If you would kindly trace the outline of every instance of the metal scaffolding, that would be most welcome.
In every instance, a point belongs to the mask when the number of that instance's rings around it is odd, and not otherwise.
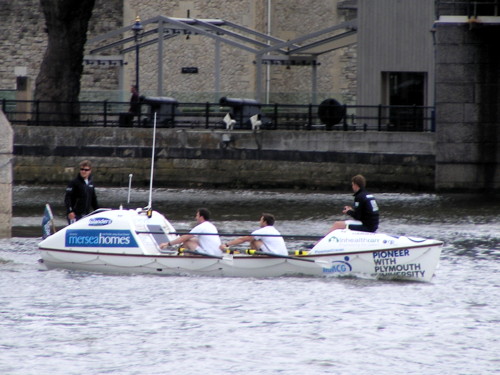
[[[356,43],[357,21],[352,20],[311,33],[292,40],[286,41],[225,20],[212,19],[175,18],[163,16],[157,16],[141,22],[145,29],[137,48],[142,48],[150,45],[157,44],[158,64],[157,89],[158,95],[162,95],[164,75],[163,59],[164,41],[178,36],[201,35],[215,40],[214,57],[214,88],[216,92],[220,92],[220,79],[221,43],[225,43],[233,47],[249,52],[255,56],[256,70],[256,100],[260,101],[262,94],[262,66],[267,64],[276,65],[311,66],[311,90],[314,105],[316,101],[318,56],[352,44]],[[101,35],[89,40],[87,44],[92,45],[111,39],[119,39],[90,50],[90,55],[84,58],[87,63],[98,61],[110,61],[108,56],[99,56],[101,52],[117,47],[123,47],[120,51],[120,55],[111,60],[116,64],[123,65],[123,55],[135,51],[135,45],[124,47],[134,41],[131,31],[133,24]],[[123,37],[126,33],[130,33],[130,37]]]

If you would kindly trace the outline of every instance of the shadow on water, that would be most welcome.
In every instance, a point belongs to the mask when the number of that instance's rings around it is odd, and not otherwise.
[[[345,204],[351,205],[353,199],[350,193],[291,190],[234,190],[212,189],[165,189],[159,188],[152,191],[153,208],[166,215],[178,230],[189,229],[194,223],[194,213],[198,207],[207,207],[212,211],[213,219],[222,233],[248,231],[255,227],[262,212],[271,212],[276,216],[278,228],[285,234],[324,235],[333,221],[346,219],[340,212]],[[499,255],[500,211],[500,200],[492,201],[491,196],[455,194],[395,193],[377,193],[376,197],[381,211],[381,220],[379,231],[399,235],[410,235],[443,240],[446,244],[445,250],[461,255]],[[51,204],[57,228],[66,225],[63,201],[65,186],[15,186],[13,197],[13,237],[40,237],[40,226],[45,203]],[[149,200],[149,189],[132,189],[130,196],[131,203],[127,204],[128,188],[97,188],[100,207],[118,208],[120,204],[127,208],[146,207]]]

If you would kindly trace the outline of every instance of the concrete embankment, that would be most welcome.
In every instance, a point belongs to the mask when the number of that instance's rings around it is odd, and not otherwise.
[[[0,183],[0,237],[9,237],[11,233],[12,223],[11,224],[12,212],[12,185],[13,181],[12,176],[12,164],[14,159],[13,152],[13,132],[9,122],[2,111],[0,111]]]
[[[262,187],[273,188],[346,189],[353,175],[360,173],[367,177],[370,187],[386,190],[408,189],[433,191],[434,187],[435,163],[435,133],[368,132],[358,131],[277,131],[262,130],[257,132],[238,130],[233,131],[192,129],[157,129],[156,137],[154,182],[156,187],[201,186],[212,186],[250,188]],[[15,156],[14,180],[16,184],[65,184],[77,174],[77,165],[81,159],[90,159],[94,165],[94,179],[99,186],[127,186],[129,174],[133,174],[135,185],[149,186],[153,129],[125,128],[52,127],[15,126],[14,152]]]

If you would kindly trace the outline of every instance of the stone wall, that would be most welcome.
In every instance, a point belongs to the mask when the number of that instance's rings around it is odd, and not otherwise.
[[[370,182],[370,187],[386,191],[403,189],[432,191],[434,184],[435,142],[434,133],[401,133],[350,131],[262,131],[255,133],[250,131],[188,130],[162,128],[157,130],[157,141],[155,171],[155,186],[214,186],[250,188],[274,188],[343,189],[350,184],[350,178],[357,173],[363,173]],[[102,186],[127,186],[129,173],[134,174],[134,183],[148,186],[151,160],[152,129],[126,128],[75,128],[15,126],[15,167],[14,172],[16,184],[64,184],[77,173],[76,167],[82,159],[88,158],[93,160],[96,183]]]
[[[346,14],[337,10],[338,1],[330,1],[326,0],[312,1],[292,0],[288,1],[272,1],[272,35],[285,40],[291,40],[346,21]],[[318,56],[319,65],[317,69],[319,101],[331,97],[347,104],[354,104],[356,89],[356,75],[348,72],[356,71],[356,47],[341,49]],[[293,92],[305,94],[300,103],[310,103],[310,98],[307,94],[311,92],[311,67],[297,67],[271,66],[271,91],[278,93],[288,93]]]
[[[96,0],[92,16],[89,22],[89,29],[87,35],[87,39],[121,28],[123,24],[123,0]],[[82,91],[111,90],[118,90],[120,81],[120,67],[105,65],[84,65],[84,69],[81,81]],[[85,54],[89,53],[91,48],[95,48],[106,43],[103,42],[96,45],[91,46],[87,44]],[[113,55],[119,54],[119,49],[117,47],[107,51],[106,54]],[[94,100],[98,99],[95,94],[88,100]]]
[[[0,42],[0,53],[2,60],[0,67],[0,88],[6,90],[16,90],[16,84],[15,67],[26,67],[28,75],[34,83],[40,66],[46,46],[47,41],[46,34],[44,30],[45,22],[38,0],[17,0],[15,1],[0,1],[0,12],[4,25],[2,39]]]
[[[222,43],[221,80],[221,93],[214,93],[214,48],[215,42],[208,37],[191,35],[172,38],[166,41],[162,58],[164,70],[163,95],[176,97],[179,101],[213,101],[223,96],[254,97],[256,88],[255,55]],[[268,0],[221,0],[215,1],[191,0],[164,1],[160,0],[97,0],[89,26],[88,39],[133,23],[137,14],[143,21],[156,16],[185,17],[202,18],[224,19],[263,33],[268,33]],[[46,46],[45,24],[38,0],[19,0],[15,1],[0,1],[0,11],[6,24],[4,36],[0,42],[0,50],[3,59],[0,69],[0,89],[14,90],[16,86],[15,66],[26,67],[30,82],[34,84]],[[279,1],[273,0],[271,10],[271,34],[286,41],[341,22],[345,19],[346,12],[337,12],[337,0],[295,0]],[[352,104],[355,100],[356,84],[356,48],[346,48],[319,56],[318,79],[318,101],[328,97],[334,97],[344,103]],[[126,64],[123,68],[105,65],[85,65],[82,80],[83,99],[104,100],[121,100],[128,97],[128,89],[135,79],[135,51],[124,55]],[[271,102],[293,102],[299,104],[308,104],[311,100],[311,67],[300,67],[270,66],[270,80]],[[140,54],[140,77],[142,95],[157,95],[158,59],[156,45],[142,47]],[[92,45],[86,44],[86,54],[92,49],[120,39],[114,38]],[[199,74],[181,74],[181,67],[198,67]],[[120,50],[116,47],[102,53],[109,55],[118,54]],[[152,26],[145,25],[145,30]]]
[[[0,64],[0,89],[7,90],[16,90],[16,82],[15,67],[25,67],[33,89],[36,78],[47,44],[47,38],[45,28],[45,20],[38,0],[17,0],[15,1],[0,1],[0,13],[5,24],[3,37],[0,43],[0,51],[2,58],[2,64]],[[97,0],[89,26],[88,38],[90,38],[121,27],[122,21],[122,0]],[[82,78],[82,90],[98,87],[100,90],[113,89],[118,89],[118,68],[97,69],[86,65]]]
[[[163,84],[165,95],[175,97],[183,101],[203,101],[211,99],[214,88],[214,41],[204,36],[195,36],[191,35],[188,40],[185,36],[169,39],[166,45],[164,55],[165,80]],[[188,12],[194,18],[223,19],[263,33],[268,33],[268,0],[246,0],[242,1],[222,0],[211,2],[200,0],[166,2],[159,0],[153,0],[148,2],[130,1],[130,14],[139,14],[143,20],[159,15],[174,17],[186,17]],[[288,0],[286,1],[271,1],[271,34],[279,39],[290,40],[341,22],[345,19],[337,16],[337,1],[325,0],[306,1],[300,0]],[[353,102],[355,95],[355,75],[345,73],[345,69],[354,70],[356,65],[355,49],[342,49],[319,57],[318,84],[319,100],[332,96],[343,102]],[[222,42],[221,81],[221,91],[218,96],[254,97],[256,89],[256,79],[255,55]],[[270,82],[271,102],[308,104],[311,100],[311,67],[270,66]],[[142,90],[145,94],[156,95],[157,63],[156,46],[145,47],[141,54],[142,62],[140,72]],[[199,73],[194,75],[180,74],[181,67],[196,66]],[[133,72],[133,55],[128,58],[128,78]]]
[[[495,190],[500,188],[500,53],[498,47],[498,41],[500,37],[500,25],[479,25],[475,26],[458,24],[437,24],[436,33],[437,45],[436,52],[436,118],[438,125],[437,130],[436,189],[462,189],[467,190],[474,186],[477,190]]]

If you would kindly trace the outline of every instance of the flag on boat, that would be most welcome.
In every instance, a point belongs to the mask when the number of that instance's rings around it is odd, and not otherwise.
[[[52,231],[52,228],[54,228],[53,215],[49,204],[45,205],[44,215],[42,221],[42,238],[44,239],[51,235],[56,230]]]

